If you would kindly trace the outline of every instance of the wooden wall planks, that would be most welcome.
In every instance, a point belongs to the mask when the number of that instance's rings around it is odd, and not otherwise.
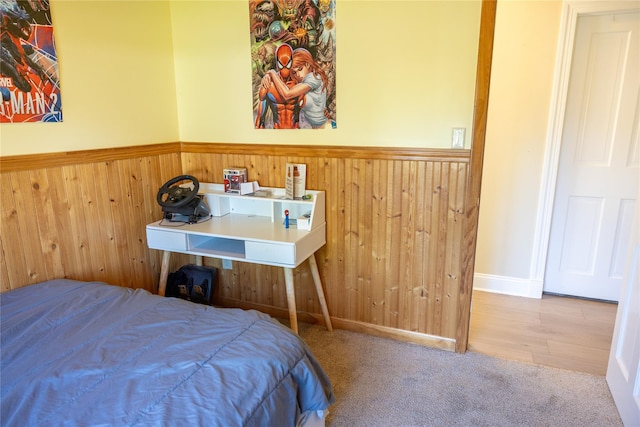
[[[34,163],[32,156],[2,157],[2,172],[0,176],[2,188],[1,235],[2,262],[0,266],[2,291],[50,279],[63,277],[81,280],[98,280],[110,283],[156,291],[160,262],[159,255],[149,251],[146,246],[145,225],[161,216],[161,211],[155,200],[156,190],[167,180],[181,172],[179,152],[164,153],[165,147],[152,147],[143,153],[136,149],[107,150],[113,155],[114,160],[105,159],[105,154],[98,149],[94,155],[87,153],[79,157],[62,154],[39,155]],[[51,159],[51,167],[46,167],[46,158]],[[36,165],[28,170],[30,164]]]
[[[3,291],[61,276],[81,280],[99,280],[124,286],[139,287],[156,292],[161,254],[146,247],[145,225],[162,216],[155,199],[157,189],[172,176],[187,172],[203,182],[221,182],[224,167],[247,166],[249,178],[264,186],[283,187],[286,162],[307,163],[307,188],[326,190],[327,243],[316,255],[331,315],[344,327],[354,329],[372,326],[379,331],[403,330],[436,337],[431,344],[451,349],[451,340],[455,340],[464,206],[469,157],[469,150],[382,150],[370,148],[340,148],[288,146],[273,150],[273,146],[234,144],[205,144],[183,143],[171,154],[162,143],[143,151],[136,149],[111,150],[115,160],[110,160],[101,153],[74,158],[68,154],[50,154],[52,167],[40,160],[29,170],[30,159],[1,158],[2,207],[0,276]],[[222,305],[255,308],[286,317],[287,309],[283,272],[280,268],[234,262],[233,270],[223,270],[219,260],[206,259],[205,264],[220,268],[216,302]],[[311,321],[322,318],[307,263],[295,270],[297,301],[302,320]],[[190,261],[186,256],[172,257],[172,270]]]
[[[257,180],[262,187],[284,187],[284,168],[287,161],[307,164],[307,188],[327,191],[327,245],[316,254],[325,287],[331,317],[391,328],[396,328],[455,339],[460,271],[465,189],[467,180],[468,151],[437,150],[415,151],[404,161],[400,152],[387,151],[388,159],[383,158],[377,149],[332,150],[327,148],[283,146],[277,151],[259,145],[243,146],[223,144],[204,144],[182,143],[183,172],[193,175],[204,182],[221,182],[224,167],[247,167],[249,180]],[[282,273],[262,266],[242,264],[229,271],[221,271],[219,296],[228,304],[244,306],[255,302],[286,309]],[[296,270],[296,281],[299,310],[311,313],[320,313],[308,267],[304,265]],[[206,264],[220,267],[219,261],[207,260]]]

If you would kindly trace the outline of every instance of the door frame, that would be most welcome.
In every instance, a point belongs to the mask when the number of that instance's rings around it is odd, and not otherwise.
[[[478,49],[471,147],[465,193],[463,224],[463,234],[461,238],[461,245],[460,284],[455,337],[455,352],[462,353],[467,351],[471,316],[471,302],[472,296],[479,213],[480,194],[487,122],[487,117],[496,16],[497,0],[482,0]]]
[[[551,232],[551,223],[556,193],[556,187],[559,170],[559,164],[565,113],[577,23],[579,16],[602,14],[639,10],[637,1],[600,1],[570,0],[564,2],[562,12],[551,101],[545,151],[534,238],[533,253],[530,269],[530,273],[532,288],[531,297],[542,298],[547,257]]]

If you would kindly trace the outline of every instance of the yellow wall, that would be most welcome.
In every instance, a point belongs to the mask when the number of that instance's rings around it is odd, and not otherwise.
[[[192,142],[305,143],[336,145],[427,147],[450,148],[452,127],[467,127],[467,148],[470,143],[481,3],[477,1],[369,1],[337,0],[337,129],[293,131],[257,130],[253,128],[248,0],[227,1],[172,1],[172,10],[180,134],[180,140]],[[209,20],[214,20],[216,25],[208,25]]]
[[[92,1],[52,0],[51,9],[60,70],[63,123],[0,124],[0,155],[12,155],[68,151],[177,141],[179,136],[177,117],[169,3],[164,1]]]
[[[338,129],[293,131],[257,130],[253,128],[248,0],[215,1],[107,1],[53,0],[51,6],[61,74],[63,123],[1,124],[1,156],[64,151],[176,141],[315,144],[375,146],[450,147],[452,127],[467,127],[466,146],[470,143],[480,12],[480,1],[377,1],[337,0],[337,101]]]
[[[497,7],[495,36],[483,173],[475,273],[489,274],[500,280],[524,279],[523,286],[529,280],[537,211],[546,141],[562,5],[562,1],[536,1],[500,0]]]

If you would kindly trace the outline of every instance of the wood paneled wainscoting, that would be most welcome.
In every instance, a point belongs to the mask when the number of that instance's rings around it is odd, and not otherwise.
[[[441,150],[399,149],[182,143],[182,172],[194,175],[204,182],[220,182],[225,167],[247,167],[249,179],[267,187],[284,187],[286,162],[307,164],[307,188],[326,191],[327,244],[316,255],[332,320],[337,327],[391,336],[453,350],[455,343],[461,281],[464,205],[469,159],[469,150]],[[257,308],[262,304],[282,310],[278,315],[286,317],[286,300],[284,278],[280,269],[234,262],[234,270],[220,270],[220,289],[216,295],[221,304]],[[297,308],[321,320],[321,310],[316,298],[311,275],[306,264],[296,269]],[[207,259],[207,263],[221,268],[221,261]]]
[[[179,143],[72,152],[4,157],[0,158],[0,174],[2,194],[0,241],[2,256],[0,260],[1,290],[7,290],[55,278],[67,278],[79,280],[97,280],[129,287],[138,287],[156,292],[161,256],[148,250],[146,244],[145,225],[161,216],[161,210],[156,201],[156,190],[167,180],[181,172]]]
[[[192,174],[202,182],[221,182],[224,167],[247,166],[249,180],[256,180],[263,186],[284,187],[285,163],[294,162],[307,164],[307,188],[326,191],[327,243],[316,256],[334,326],[402,339],[450,350],[455,350],[462,284],[465,201],[470,152],[466,150],[409,149],[235,144],[174,143],[115,149],[1,158],[2,208],[0,277],[3,291],[57,277],[102,281],[156,292],[162,254],[146,247],[145,225],[162,216],[155,199],[158,187],[177,174]],[[288,318],[284,278],[281,268],[234,262],[232,270],[223,270],[219,260],[205,259],[205,263],[219,268],[219,282],[214,299],[218,305],[260,309],[280,317]],[[307,262],[295,270],[297,303],[301,321],[321,321],[322,317]],[[185,255],[172,257],[172,270],[190,261]]]

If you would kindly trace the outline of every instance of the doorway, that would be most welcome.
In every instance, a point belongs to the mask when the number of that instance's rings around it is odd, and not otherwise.
[[[639,10],[637,2],[624,2],[567,2],[563,7],[562,25],[560,32],[560,41],[553,96],[550,115],[549,139],[545,156],[539,214],[540,220],[536,234],[538,238],[534,246],[534,256],[532,274],[535,280],[544,283],[544,291],[564,294],[579,295],[568,291],[555,291],[546,284],[547,272],[554,268],[551,261],[562,258],[552,252],[551,230],[552,218],[559,217],[555,211],[556,189],[560,183],[561,167],[560,157],[565,127],[565,110],[568,106],[571,67],[574,54],[574,44],[579,17],[608,15],[614,20],[618,14],[628,15],[631,11],[636,14]],[[637,160],[638,119],[636,114],[632,127],[637,130],[632,137],[635,141],[635,162],[635,174],[638,175]],[[603,216],[599,207],[590,206],[593,218]],[[626,206],[621,211],[629,213],[630,199],[625,199]],[[583,199],[583,204],[596,204],[593,200]],[[576,210],[580,203],[574,199],[572,209]],[[616,292],[613,298],[594,297],[609,300],[618,300]],[[612,252],[614,244],[610,242],[609,253]],[[576,261],[565,255],[565,264],[569,260]],[[588,226],[572,228],[579,231]],[[625,215],[618,213],[616,220]],[[595,232],[596,239],[603,239]],[[634,92],[637,98],[637,88]],[[563,231],[562,227],[555,227]],[[619,231],[618,235],[625,234]]]
[[[561,140],[560,154],[544,285],[545,292],[618,302],[631,224],[638,191],[638,88],[640,84],[639,56],[640,12],[626,11],[579,15],[577,21]]]

